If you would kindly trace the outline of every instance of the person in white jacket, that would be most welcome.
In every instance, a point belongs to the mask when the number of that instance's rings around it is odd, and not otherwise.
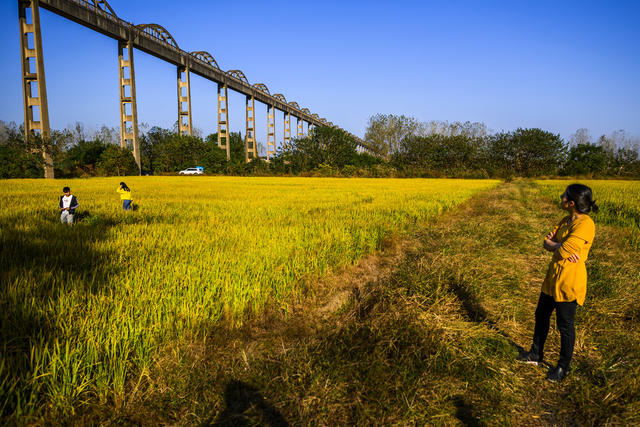
[[[75,196],[70,193],[70,187],[63,187],[63,194],[60,198],[59,203],[59,208],[61,212],[61,222],[71,225],[73,223],[75,211],[78,208],[79,204]]]

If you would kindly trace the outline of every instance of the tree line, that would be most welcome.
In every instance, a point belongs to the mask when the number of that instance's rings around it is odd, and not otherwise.
[[[578,175],[628,177],[640,177],[639,141],[621,131],[593,140],[586,129],[580,129],[566,142],[557,134],[535,128],[496,132],[489,131],[484,123],[431,121],[422,123],[413,117],[379,114],[370,118],[365,137],[375,153],[361,152],[352,136],[339,129],[318,127],[306,138],[294,139],[286,150],[281,148],[268,163],[262,156],[245,163],[244,142],[241,133],[230,133],[230,161],[225,151],[217,147],[217,134],[188,136],[180,135],[174,130],[141,126],[140,142],[142,171],[149,174],[172,174],[189,167],[203,166],[206,173],[234,175],[283,175],[388,177],[492,177]],[[72,177],[134,175],[139,173],[130,148],[119,148],[119,129],[105,127],[89,133],[81,124],[72,128],[53,132],[44,147],[53,157],[56,177]],[[0,178],[43,177],[42,141],[32,138],[25,142],[23,127],[0,121]]]
[[[264,157],[258,157],[247,163],[245,159],[244,142],[240,133],[231,132],[229,136],[230,160],[225,151],[217,146],[217,133],[210,134],[205,137],[181,135],[174,130],[153,127],[148,130],[144,129],[140,134],[141,168],[143,174],[174,174],[189,167],[202,166],[206,173],[236,175],[272,175],[289,174],[334,175],[359,172],[362,176],[379,176],[378,172],[369,172],[369,168],[384,162],[371,154],[358,153],[356,141],[343,130],[324,127],[315,129],[309,137],[293,140],[287,150],[280,149],[268,163]],[[103,126],[99,131],[89,132],[79,123],[73,128],[51,132],[50,140],[46,144],[38,138],[25,139],[22,125],[0,122],[0,178],[34,178],[43,176],[42,146],[48,151],[53,160],[56,177],[79,177],[125,175],[135,175],[139,173],[130,147],[120,148],[119,130]]]
[[[538,128],[518,129],[512,131],[490,132],[484,123],[435,121],[421,122],[412,117],[379,114],[370,118],[364,139],[372,144],[377,152],[402,176],[499,177],[503,178],[517,176],[531,177],[542,176],[565,176],[586,175],[596,177],[640,177],[640,139],[629,136],[623,129],[608,135],[601,135],[595,142],[585,128],[579,129],[566,142],[558,135]]]

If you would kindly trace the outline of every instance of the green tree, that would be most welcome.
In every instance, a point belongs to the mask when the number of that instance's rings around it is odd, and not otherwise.
[[[556,174],[565,156],[566,148],[560,136],[537,128],[527,129],[518,128],[515,132],[499,133],[492,137],[488,147],[488,157],[494,170],[499,170],[508,175],[529,176],[534,176],[548,174]]]
[[[43,176],[43,162],[41,153],[37,152],[30,152],[17,144],[0,144],[0,178],[39,178]]]
[[[341,129],[324,126],[316,128],[307,138],[293,139],[291,143],[291,149],[286,151],[279,150],[278,154],[271,162],[272,169],[276,172],[298,173],[315,169],[322,165],[337,169],[342,168],[346,165],[355,165],[361,158],[357,152],[357,143],[351,135]]]
[[[136,175],[139,173],[138,168],[132,153],[129,149],[120,147],[115,145],[108,145],[100,157],[97,166],[98,170],[103,174],[108,175],[115,175],[119,176],[130,175]]]
[[[640,160],[638,150],[629,146],[618,149],[615,156],[615,174],[621,176],[640,176]]]
[[[211,148],[208,144],[199,137],[195,136],[180,135],[173,132],[168,132],[162,136],[162,140],[158,146],[157,155],[154,160],[153,167],[154,171],[169,172],[176,172],[190,167],[201,166]]]
[[[369,168],[383,163],[382,159],[366,152],[359,152],[353,159],[352,165],[360,168]]]
[[[409,136],[403,139],[399,150],[392,158],[391,162],[398,169],[411,176],[436,176],[440,175],[453,176],[467,176],[478,168],[482,138],[472,137],[457,131],[456,135],[447,136],[435,133],[424,136]]]
[[[565,175],[590,175],[603,173],[607,168],[607,154],[602,146],[589,143],[576,145],[570,148],[562,172]]]
[[[7,123],[0,121],[0,178],[38,178],[43,176],[42,142],[37,138],[32,138],[25,142],[24,134],[22,126],[18,127],[15,123]]]
[[[101,158],[101,156],[108,146],[100,140],[93,140],[87,141],[81,140],[66,151],[60,166],[62,167],[65,176],[76,175],[93,175],[97,165]]]
[[[170,131],[154,126],[147,132],[140,136],[141,162],[143,171],[158,172],[162,170],[157,170],[158,164],[158,159],[159,155],[162,151],[162,146],[168,138],[170,134]]]

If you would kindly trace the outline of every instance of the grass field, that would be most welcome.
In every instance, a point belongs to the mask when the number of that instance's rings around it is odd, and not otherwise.
[[[391,180],[199,177],[136,177],[126,179],[134,194],[135,212],[122,213],[116,189],[119,178],[62,181],[14,180],[0,182],[0,229],[1,331],[0,400],[3,416],[15,420],[52,420],[56,417],[73,417],[85,404],[97,402],[119,408],[149,375],[166,346],[175,341],[196,341],[220,324],[240,326],[269,306],[276,306],[286,316],[290,304],[314,294],[313,282],[323,275],[352,264],[366,254],[379,250],[390,240],[415,233],[424,223],[481,191],[496,187],[498,181],[448,180]],[[57,205],[62,185],[69,185],[80,202],[76,226],[60,225]]]

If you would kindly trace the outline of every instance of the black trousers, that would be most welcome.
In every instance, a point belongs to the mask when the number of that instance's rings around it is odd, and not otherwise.
[[[541,292],[535,314],[535,325],[533,341],[531,352],[539,355],[542,361],[544,349],[544,344],[546,340],[550,326],[550,318],[554,308],[556,311],[556,319],[557,327],[560,333],[561,339],[560,357],[558,363],[565,371],[569,370],[574,348],[575,340],[575,333],[574,322],[577,305],[577,301],[567,302],[557,302],[550,296]]]

